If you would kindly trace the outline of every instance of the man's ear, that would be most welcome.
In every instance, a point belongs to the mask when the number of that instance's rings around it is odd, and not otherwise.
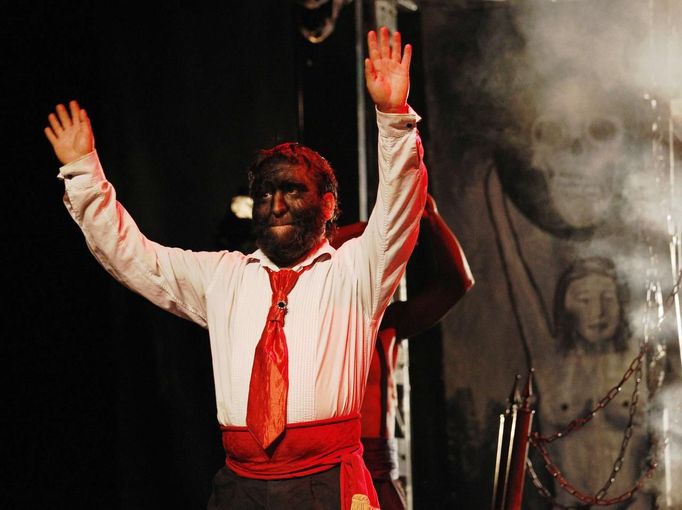
[[[336,200],[334,196],[331,192],[326,192],[321,199],[321,207],[322,213],[326,222],[332,219],[334,215],[336,204]]]

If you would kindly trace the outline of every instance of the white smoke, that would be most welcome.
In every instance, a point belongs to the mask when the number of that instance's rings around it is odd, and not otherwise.
[[[497,139],[516,147],[534,161],[542,160],[551,194],[560,198],[611,186],[599,197],[606,205],[613,199],[619,199],[618,219],[623,229],[640,235],[640,241],[667,252],[670,224],[682,226],[682,160],[670,148],[669,126],[682,130],[682,93],[682,46],[679,34],[682,29],[682,2],[630,0],[527,0],[490,14],[483,34],[478,34],[480,58],[473,70],[465,69],[472,94],[485,93],[489,102],[507,115],[497,128]],[[602,150],[584,151],[574,157],[567,146],[554,158],[540,157],[531,130],[543,116],[552,118],[567,140],[571,137],[586,146],[587,131],[594,125],[594,119],[614,118],[623,124],[626,135],[619,155],[610,165],[603,159],[610,154]],[[611,251],[615,259],[622,249],[620,238]],[[566,189],[552,190],[551,182],[565,183]],[[670,176],[670,164],[676,165],[676,175]],[[660,270],[669,278],[669,271],[663,263]],[[679,142],[672,147],[680,152]],[[671,110],[679,113],[674,119]],[[582,203],[577,209],[586,210]]]

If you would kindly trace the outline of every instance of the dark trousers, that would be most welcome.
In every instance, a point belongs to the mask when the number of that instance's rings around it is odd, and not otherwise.
[[[225,466],[218,471],[213,480],[213,490],[206,510],[340,510],[340,467],[336,467],[324,472],[304,477],[278,480],[260,480],[241,477]]]

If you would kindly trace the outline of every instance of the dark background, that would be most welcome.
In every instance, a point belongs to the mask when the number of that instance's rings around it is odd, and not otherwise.
[[[96,135],[96,145],[109,179],[116,185],[118,196],[148,236],[164,244],[193,249],[214,249],[230,197],[245,189],[245,170],[255,150],[295,138],[322,152],[337,170],[341,188],[342,224],[358,220],[357,147],[353,3],[342,10],[335,32],[321,45],[308,44],[296,31],[297,7],[285,1],[227,2],[202,5],[179,2],[130,5],[78,0],[70,2],[43,1],[14,14],[5,10],[2,23],[3,71],[3,153],[9,156],[3,174],[6,237],[3,261],[6,295],[2,347],[3,435],[1,508],[204,509],[213,475],[223,462],[215,407],[208,341],[205,330],[158,310],[114,281],[97,264],[61,203],[63,184],[56,179],[58,163],[41,131],[54,104],[75,98],[88,110]],[[438,507],[446,490],[443,403],[438,330],[410,344],[415,508]],[[422,88],[419,13],[401,15],[398,26],[415,49],[411,103],[426,119]],[[419,272],[411,264],[409,286],[419,285]],[[368,112],[369,139],[374,136],[374,116]]]

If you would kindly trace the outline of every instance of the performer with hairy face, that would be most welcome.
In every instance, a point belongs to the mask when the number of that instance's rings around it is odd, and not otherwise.
[[[283,143],[269,150],[262,151],[249,172],[250,192],[254,201],[253,216],[253,228],[257,245],[271,260],[281,267],[286,267],[311,250],[321,239],[331,237],[335,229],[335,220],[338,213],[337,200],[337,182],[333,170],[324,158],[308,148],[294,143]],[[327,208],[332,208],[332,218],[327,218]],[[278,189],[283,193],[275,198]]]
[[[261,154],[251,170],[251,193],[254,199],[254,225],[258,249],[248,255],[237,251],[197,252],[162,246],[146,238],[117,199],[113,185],[107,181],[94,146],[94,137],[87,114],[75,101],[51,114],[45,133],[62,165],[59,175],[65,183],[64,202],[98,261],[120,282],[162,308],[208,329],[213,367],[217,411],[226,457],[225,466],[216,473],[208,509],[289,509],[293,508],[368,509],[379,507],[370,476],[362,460],[360,410],[375,340],[382,316],[398,284],[414,246],[425,201],[427,184],[422,149],[416,127],[419,117],[407,105],[411,46],[402,47],[400,33],[368,33],[369,58],[365,60],[366,85],[377,109],[379,186],[377,201],[363,235],[335,251],[326,239],[337,213],[336,180],[328,164],[318,153],[295,144],[283,144]]]

